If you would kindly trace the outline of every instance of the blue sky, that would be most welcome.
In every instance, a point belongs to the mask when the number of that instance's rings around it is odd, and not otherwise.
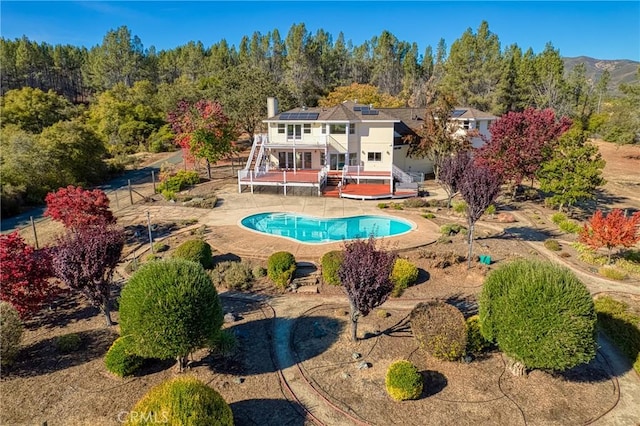
[[[322,27],[336,38],[341,31],[357,45],[387,29],[401,40],[418,43],[421,54],[427,45],[435,47],[440,37],[444,38],[448,47],[469,27],[475,31],[482,20],[487,20],[491,31],[498,35],[503,48],[515,42],[524,49],[531,47],[538,54],[549,40],[565,56],[589,56],[601,59],[623,59],[640,60],[640,1],[606,2],[583,1],[555,2],[550,1],[448,2],[417,1],[409,2],[379,1],[340,2],[336,1],[311,2],[288,1],[284,2],[212,1],[179,2],[165,1],[110,2],[92,1],[39,2],[3,0],[0,4],[1,21],[0,34],[9,39],[25,36],[39,42],[92,46],[100,43],[107,31],[125,25],[142,40],[145,47],[155,46],[157,50],[173,48],[193,40],[201,40],[207,47],[224,38],[236,47],[244,34],[250,36],[255,30],[264,34],[276,27],[284,38],[293,23],[304,23],[311,33]]]

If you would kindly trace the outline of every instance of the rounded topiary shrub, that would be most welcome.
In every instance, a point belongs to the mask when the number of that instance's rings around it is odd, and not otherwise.
[[[397,258],[394,264],[393,270],[391,275],[391,279],[394,285],[392,295],[396,297],[400,296],[407,287],[414,284],[417,280],[419,272],[417,267],[414,264],[407,260],[402,258]]]
[[[457,360],[464,355],[467,342],[467,326],[463,315],[455,306],[439,301],[432,301],[418,304],[412,311],[410,315],[411,330],[420,347],[434,357],[445,360]]]
[[[144,359],[134,354],[130,348],[129,341],[130,340],[126,335],[115,340],[108,351],[105,357],[105,364],[108,371],[120,377],[124,377],[132,375],[134,373],[142,366]]]
[[[126,424],[128,426],[141,426],[161,424],[176,425],[204,425],[233,426],[233,414],[231,409],[218,392],[193,377],[179,377],[164,382],[152,388],[133,408],[129,413]]]
[[[227,289],[242,291],[251,289],[253,285],[254,276],[250,265],[245,262],[228,261],[218,263],[213,271],[211,271],[210,275],[215,285],[224,285]]]
[[[491,347],[491,343],[485,339],[481,332],[479,319],[479,315],[474,315],[466,319],[467,331],[467,342],[466,353],[476,356],[481,354]]]
[[[283,288],[287,286],[292,279],[296,269],[296,263],[294,255],[288,252],[274,252],[268,259],[267,275],[278,287]]]
[[[423,388],[423,378],[416,366],[409,361],[405,360],[395,361],[388,369],[385,378],[385,384],[387,393],[396,401],[400,401],[412,399],[416,399],[421,395]]]
[[[344,258],[344,254],[342,250],[334,250],[326,253],[321,257],[322,277],[324,282],[328,284],[333,285],[339,286],[341,284],[340,279],[338,275],[338,271],[341,265]]]
[[[131,351],[141,357],[166,359],[176,357],[183,367],[186,355],[198,348],[204,347],[208,341],[218,333],[223,323],[223,314],[221,305],[216,289],[206,271],[199,264],[181,259],[158,260],[144,265],[136,271],[122,290],[119,307],[121,334],[129,337]]]
[[[0,305],[0,361],[2,365],[11,365],[19,351],[19,347],[23,332],[23,326],[17,310],[10,304],[1,300]]]
[[[479,310],[481,331],[485,338],[496,343],[505,354],[529,368],[540,368],[562,371],[590,361],[595,357],[597,347],[595,336],[596,315],[592,298],[586,287],[568,269],[546,262],[518,260],[507,264],[491,272],[486,279],[479,301]]]
[[[206,269],[210,269],[213,265],[212,247],[208,243],[200,239],[195,239],[186,241],[177,247],[173,254],[173,257],[187,260],[199,263]]]

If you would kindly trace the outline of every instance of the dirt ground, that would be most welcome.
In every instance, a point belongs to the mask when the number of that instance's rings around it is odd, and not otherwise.
[[[467,316],[475,313],[477,297],[487,271],[511,259],[553,256],[591,276],[596,276],[593,268],[580,262],[574,249],[569,244],[576,237],[561,233],[551,221],[552,212],[540,202],[522,201],[508,204],[502,201],[500,211],[514,214],[516,221],[509,223],[499,222],[497,217],[486,217],[477,228],[474,255],[491,255],[492,266],[476,264],[469,271],[463,262],[444,267],[437,263],[444,257],[466,256],[467,246],[463,235],[452,236],[448,241],[398,253],[420,267],[418,283],[360,321],[359,335],[366,337],[355,344],[349,340],[347,300],[339,287],[320,285],[318,294],[279,293],[264,279],[255,283],[247,301],[247,294],[236,294],[219,287],[225,312],[234,312],[239,320],[225,324],[237,337],[239,346],[233,354],[224,357],[201,350],[193,354],[189,372],[220,392],[232,408],[237,425],[310,425],[302,404],[313,412],[318,400],[325,400],[357,420],[337,424],[426,424],[569,425],[589,423],[610,410],[617,403],[616,379],[601,352],[593,362],[560,375],[536,370],[525,379],[512,377],[506,371],[503,357],[497,350],[469,363],[437,361],[418,350],[405,321],[410,308],[421,300],[440,299],[456,304]],[[135,377],[120,379],[105,371],[104,355],[118,334],[118,326],[106,330],[102,316],[79,296],[60,299],[38,317],[27,322],[19,359],[12,367],[3,369],[0,385],[0,424],[15,425],[117,425],[149,387],[176,375],[171,361],[149,360]],[[597,143],[607,163],[605,192],[600,204],[640,210],[640,147]],[[294,397],[282,377],[281,369],[289,366],[278,365],[274,342],[275,300],[282,313],[288,307],[305,313],[296,317],[280,316],[279,321],[291,321],[292,336],[290,348],[297,364],[296,380],[311,384],[316,399]],[[416,363],[425,378],[425,390],[418,400],[399,403],[391,401],[384,390],[384,375],[389,364],[401,357]],[[56,336],[77,332],[83,341],[80,351],[64,354],[56,349]],[[529,242],[540,242],[551,237],[560,240],[562,250],[556,253],[544,252]],[[164,231],[175,236],[167,240],[172,247],[191,234],[180,230],[188,224],[172,225]],[[440,209],[431,208],[437,225],[465,221]],[[640,312],[640,296],[624,293],[612,294]],[[640,287],[638,279],[630,276],[624,283]],[[125,284],[125,270],[118,277],[117,288]],[[206,193],[211,185],[204,184],[193,192]],[[415,209],[416,220],[423,220],[424,209]],[[360,370],[355,366],[365,360],[369,368]],[[130,241],[127,252],[134,250],[136,241]],[[226,184],[225,178],[218,178],[214,185]],[[126,224],[132,230],[144,224]],[[258,264],[262,260],[246,259]],[[353,353],[362,357],[354,361]]]

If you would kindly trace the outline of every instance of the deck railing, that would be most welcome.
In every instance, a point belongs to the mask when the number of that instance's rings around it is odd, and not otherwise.
[[[398,167],[394,165],[392,165],[392,173],[394,178],[403,183],[410,183],[414,181],[412,177],[407,173],[402,170]]]

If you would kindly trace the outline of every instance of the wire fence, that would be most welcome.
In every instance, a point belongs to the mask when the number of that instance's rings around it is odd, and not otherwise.
[[[157,182],[157,175],[155,171],[151,171],[138,179],[128,179],[124,185],[120,185],[115,188],[104,191],[110,201],[110,208],[116,216],[121,211],[134,205],[146,202],[154,195]],[[42,246],[62,233],[63,229],[62,225],[44,216],[37,218],[31,216],[28,224],[23,224],[17,227],[26,243],[36,247]]]

